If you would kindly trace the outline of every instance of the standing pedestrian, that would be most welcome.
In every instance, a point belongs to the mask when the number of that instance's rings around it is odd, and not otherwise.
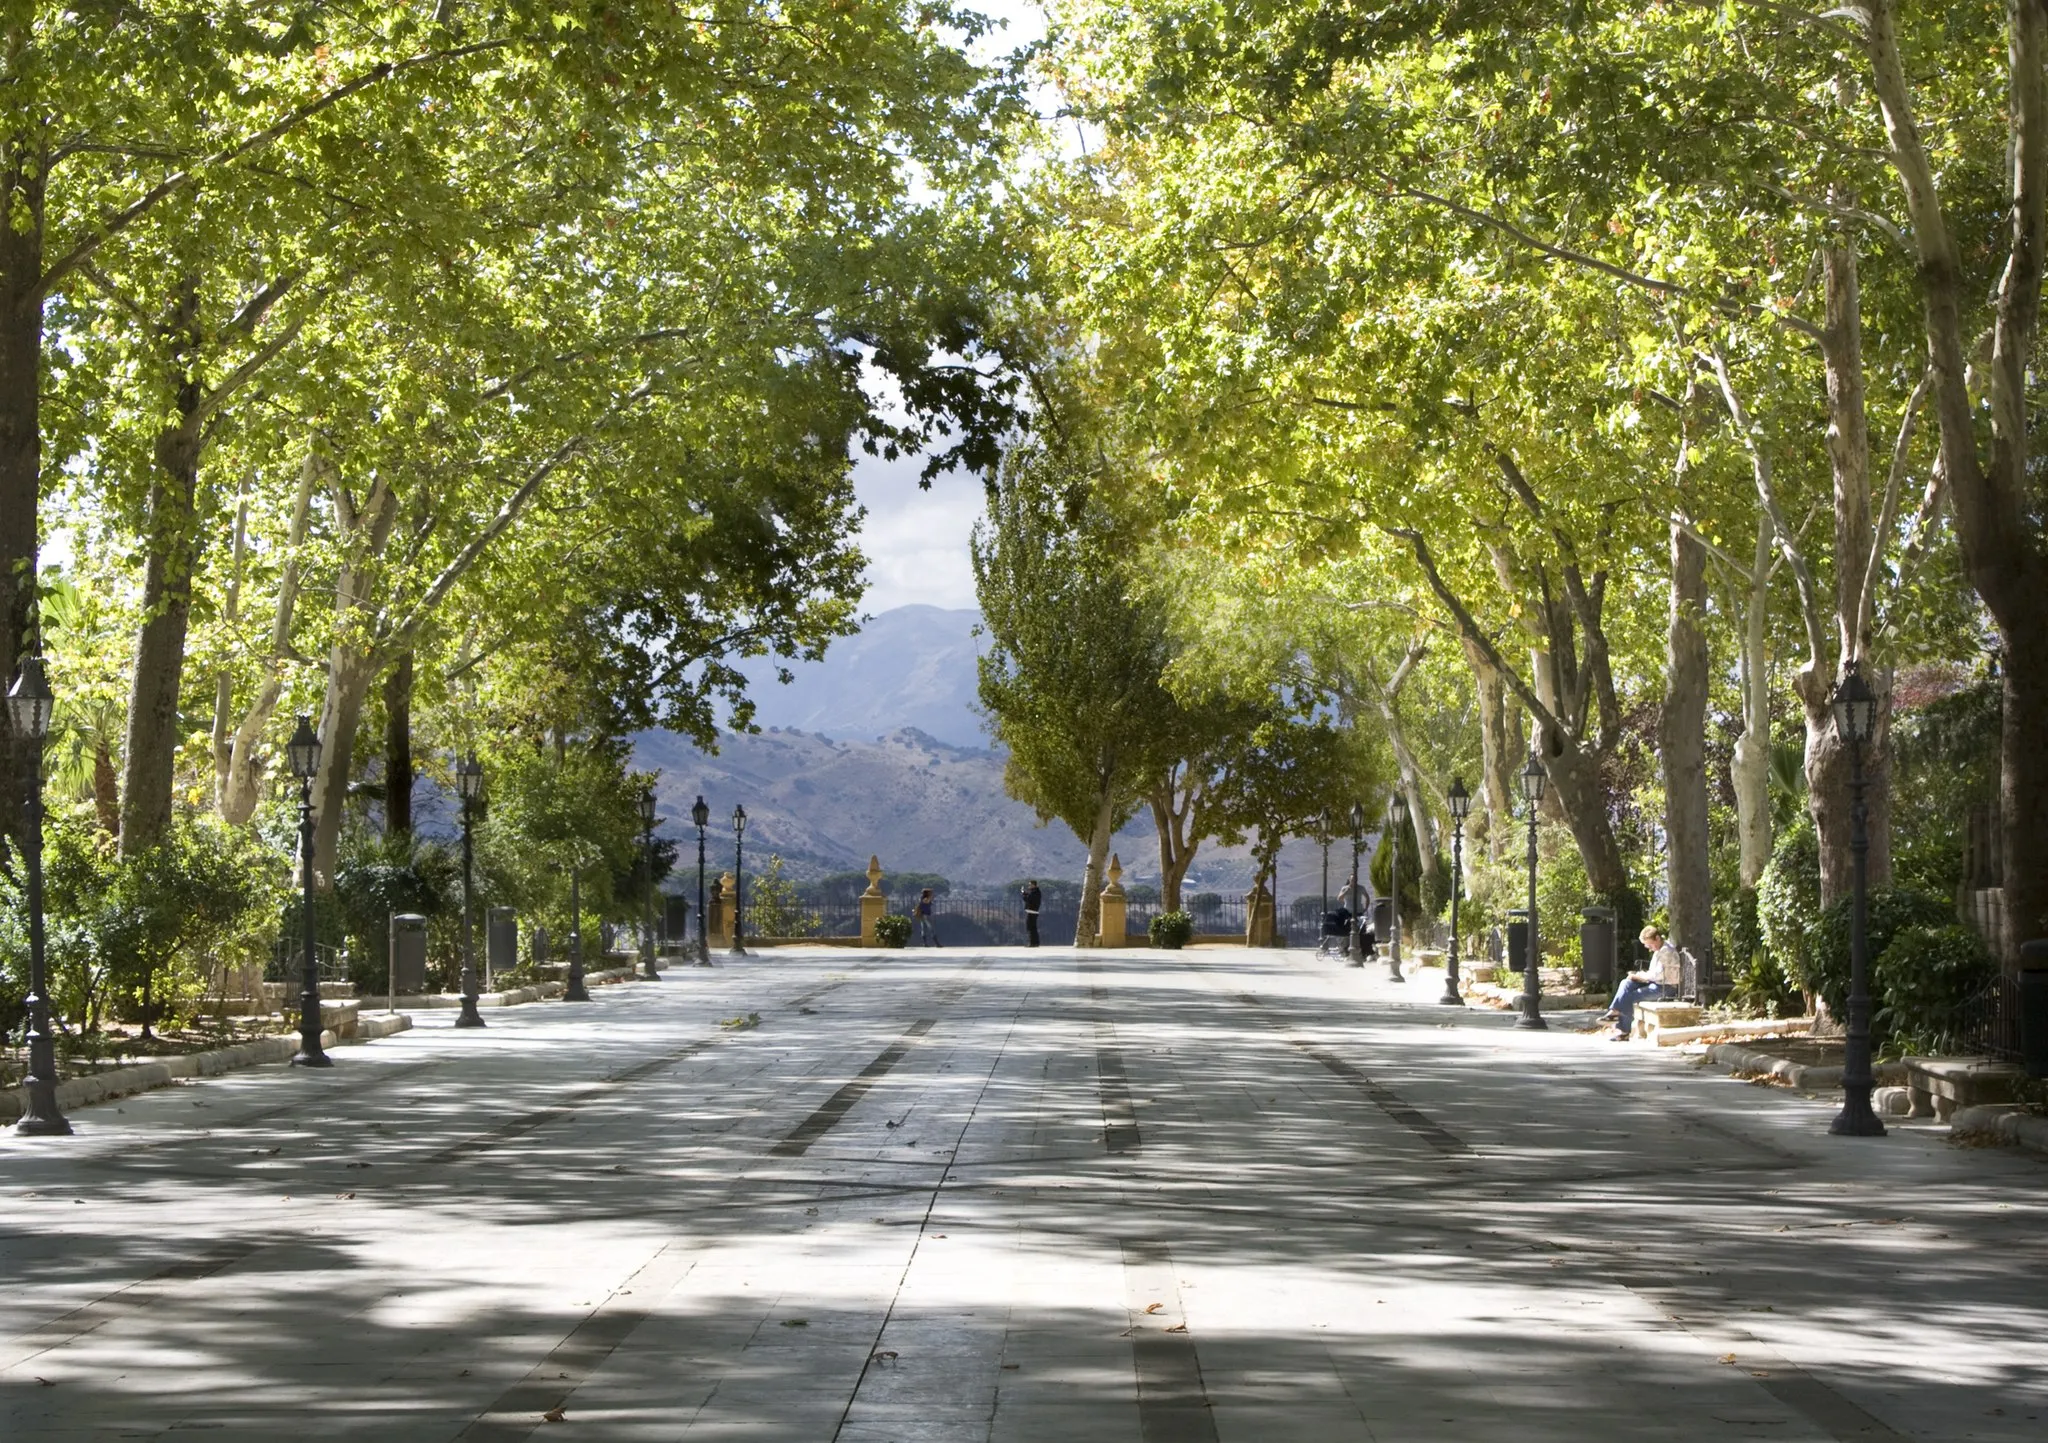
[[[1029,879],[1021,892],[1027,936],[1027,946],[1035,948],[1040,945],[1038,926],[1042,900],[1042,893],[1036,879]]]
[[[927,945],[936,946],[940,945],[936,937],[934,919],[934,893],[932,888],[923,888],[915,908],[915,919],[919,940]]]

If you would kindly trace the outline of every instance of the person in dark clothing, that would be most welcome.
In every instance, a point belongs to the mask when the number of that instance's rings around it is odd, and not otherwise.
[[[914,917],[919,940],[927,945],[936,946],[940,945],[936,936],[934,914],[934,891],[930,888],[924,888],[915,906]]]
[[[1021,892],[1027,935],[1027,945],[1034,948],[1040,945],[1038,926],[1040,912],[1042,905],[1042,893],[1035,878],[1027,881]]]

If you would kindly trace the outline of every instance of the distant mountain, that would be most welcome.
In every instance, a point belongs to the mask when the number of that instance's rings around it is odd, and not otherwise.
[[[1080,880],[1086,851],[1064,825],[1039,826],[1031,809],[1003,794],[1003,754],[989,747],[956,747],[913,728],[902,728],[875,740],[846,740],[778,726],[760,734],[724,736],[717,755],[707,755],[670,732],[643,733],[635,738],[635,765],[660,771],[657,789],[665,836],[688,836],[688,809],[700,793],[713,808],[714,865],[729,867],[732,807],[744,803],[748,813],[747,850],[756,859],[779,853],[792,878],[863,868],[874,853],[887,871],[930,871],[964,883],[999,883],[1030,875]],[[1188,888],[1240,892],[1249,885],[1250,865],[1243,849],[1209,845],[1198,855]],[[1157,845],[1149,811],[1141,811],[1113,842],[1130,881],[1158,881]],[[1318,854],[1309,843],[1295,842],[1283,852],[1283,896],[1315,892]],[[1341,873],[1349,856],[1332,861]]]
[[[987,738],[975,709],[977,649],[973,629],[981,620],[976,610],[910,605],[878,613],[854,636],[832,642],[823,661],[794,665],[792,683],[779,683],[773,661],[759,658],[741,664],[757,707],[756,724],[872,740],[909,727],[954,746],[986,748]]]

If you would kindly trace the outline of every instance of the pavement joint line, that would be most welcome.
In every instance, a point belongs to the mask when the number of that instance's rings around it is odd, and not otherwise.
[[[1099,1013],[1094,1020],[1095,1047],[1101,1115],[1103,1120],[1103,1147],[1108,1153],[1121,1154],[1140,1151],[1142,1143],[1127,1073],[1114,1024]],[[1106,994],[1100,986],[1091,986],[1091,997],[1098,1003],[1106,1002]]]
[[[1682,1106],[1660,1108],[1663,1115],[1680,1120],[1723,1139],[1770,1156],[1783,1166],[1804,1167],[1807,1163],[1795,1154],[1768,1141],[1755,1138]],[[1551,1067],[1543,1069],[1553,1075],[1576,1082],[1602,1094],[1627,1100],[1638,1100],[1641,1095],[1605,1078],[1587,1074],[1568,1067]]]
[[[817,1139],[836,1126],[873,1085],[907,1055],[915,1041],[929,1032],[937,1023],[937,1018],[920,1018],[893,1042],[769,1150],[775,1156],[802,1156]]]
[[[1444,1155],[1473,1154],[1470,1145],[1361,1069],[1326,1049],[1300,1038],[1288,1037],[1287,1041],[1335,1075],[1359,1091],[1384,1113]],[[1285,1034],[1294,1031],[1292,1024],[1273,1017],[1262,1000],[1253,994],[1238,994],[1238,999],[1254,1008],[1263,1020]]]
[[[1718,1319],[1705,1317],[1654,1288],[1623,1284],[1719,1357],[1746,1372],[1760,1388],[1842,1443],[1908,1443],[1909,1435],[1898,1432],[1746,1330]]]
[[[456,1443],[520,1443],[545,1421],[545,1413],[566,1408],[578,1388],[637,1330],[695,1266],[696,1259],[676,1242],[665,1244],[582,1319],[570,1333],[520,1380],[456,1435]],[[636,1299],[632,1304],[613,1306],[628,1295]]]
[[[61,1347],[151,1303],[162,1290],[161,1284],[206,1279],[272,1245],[272,1239],[227,1242],[167,1265],[123,1287],[51,1319],[22,1334],[0,1341],[0,1374],[4,1374],[48,1352]]]
[[[614,1087],[634,1082],[695,1056],[724,1040],[723,1035],[699,1039],[685,1046],[614,1073],[576,1090],[558,1104],[514,1117],[489,1130],[458,1142],[420,1159],[423,1164],[451,1163],[480,1153],[570,1115]]]
[[[1217,1443],[1218,1435],[1196,1345],[1188,1328],[1171,1254],[1163,1242],[1127,1239],[1120,1243],[1130,1325],[1126,1331],[1131,1343],[1142,1443]]]
[[[833,1432],[832,1443],[836,1443],[846,1427],[876,1360],[902,1297],[903,1288],[924,1244],[937,1203],[942,1193],[948,1191],[951,1178],[947,1171],[932,1185],[918,1227],[918,1234],[899,1273],[886,1310]],[[953,1152],[973,1125],[1014,1035],[1017,1023],[1031,1000],[1031,994],[1027,991],[1017,1002],[1002,1041],[995,1049],[988,1068],[954,1139]]]

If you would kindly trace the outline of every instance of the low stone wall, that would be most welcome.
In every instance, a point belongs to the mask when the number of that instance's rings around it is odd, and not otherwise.
[[[300,1045],[297,1035],[283,1034],[212,1050],[129,1064],[60,1082],[55,1091],[60,1110],[69,1111],[159,1088],[181,1079],[220,1075],[254,1066],[289,1061]],[[411,1028],[411,1018],[397,1015],[385,1017],[363,1017],[356,1020],[354,1040],[367,1041]],[[26,1106],[26,1089],[18,1088],[0,1092],[0,1125],[10,1124],[19,1118]],[[322,1047],[337,1047],[344,1040],[331,1030],[323,1032]]]

